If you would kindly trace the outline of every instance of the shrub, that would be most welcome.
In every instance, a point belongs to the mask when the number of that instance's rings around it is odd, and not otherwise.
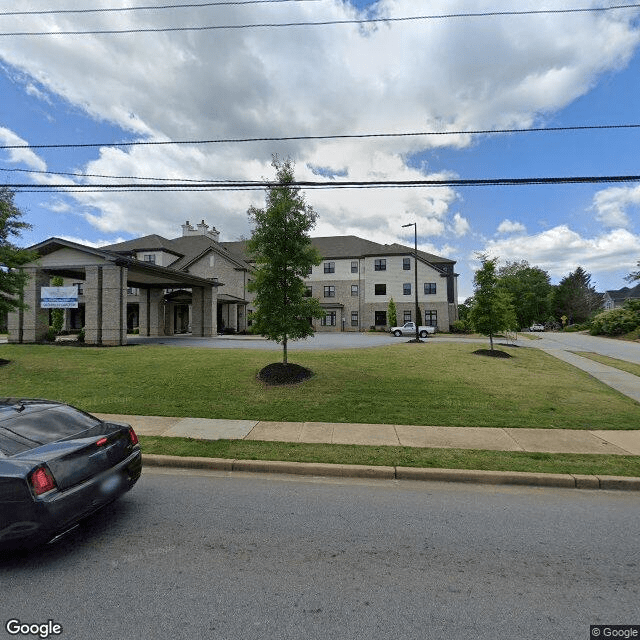
[[[457,320],[452,323],[450,329],[452,333],[460,333],[458,334],[470,333],[470,329],[468,323],[463,320]]]
[[[591,322],[590,331],[591,335],[621,335],[629,333],[640,327],[640,305],[635,301],[627,301],[622,308],[618,308],[603,312],[597,315]]]

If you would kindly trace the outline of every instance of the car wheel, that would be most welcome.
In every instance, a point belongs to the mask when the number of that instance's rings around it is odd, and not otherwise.
[[[397,330],[398,331],[394,331],[393,334],[396,337],[400,337],[401,335],[401,331]]]
[[[421,338],[426,338],[428,334],[428,332],[423,330],[423,331],[420,332],[419,335]]]

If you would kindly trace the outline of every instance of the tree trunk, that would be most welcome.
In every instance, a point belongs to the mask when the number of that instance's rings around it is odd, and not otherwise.
[[[283,364],[288,364],[287,342],[287,337],[285,336],[283,340]]]

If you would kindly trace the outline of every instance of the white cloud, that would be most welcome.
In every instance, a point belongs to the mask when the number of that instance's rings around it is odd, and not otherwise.
[[[508,219],[502,221],[498,227],[497,232],[501,234],[513,234],[522,233],[526,232],[526,227],[522,223],[518,222],[514,222]]]
[[[640,236],[623,229],[618,229],[590,238],[584,237],[566,225],[560,225],[534,235],[523,235],[487,242],[484,251],[493,256],[499,256],[501,261],[515,261],[524,260],[549,272],[552,278],[560,279],[581,265],[588,272],[610,273],[619,271],[627,263],[629,272],[637,261],[640,254]]]
[[[46,170],[46,163],[35,154],[34,152],[27,148],[21,148],[17,149],[11,149],[7,150],[10,162],[24,164],[31,169],[38,171]],[[9,146],[20,145],[27,145],[28,143],[12,131],[4,127],[0,127],[0,144]]]
[[[462,217],[459,213],[455,213],[453,221],[453,231],[455,236],[460,237],[466,235],[470,230],[470,225],[467,219]]]
[[[596,212],[596,219],[602,223],[606,228],[625,228],[629,226],[630,222],[627,212],[627,208],[640,206],[640,186],[632,188],[622,187],[614,187],[603,190],[596,193],[593,200],[593,207]]]
[[[365,27],[354,25],[161,33],[0,39],[0,60],[20,70],[15,79],[51,113],[59,103],[142,138],[161,140],[208,140],[527,127],[547,118],[592,89],[602,74],[625,67],[640,42],[633,10],[512,17],[391,22]],[[135,147],[101,150],[95,159],[81,167],[87,174],[225,180],[272,179],[271,153],[294,158],[297,178],[319,179],[311,167],[331,168],[341,180],[446,178],[453,172],[410,167],[407,160],[426,149],[472,145],[470,136],[456,135]],[[464,210],[458,193],[451,188],[306,190],[306,197],[320,215],[314,235],[355,234],[383,243],[412,243],[403,224],[416,221],[421,249],[460,260],[462,238],[471,236],[471,226],[484,213]],[[640,239],[630,231],[629,208],[638,204],[638,190],[608,190],[598,193],[593,204],[598,219],[609,231],[588,238],[559,223],[540,234],[528,234],[524,224],[510,220],[490,222],[501,236],[486,243],[484,249],[511,260],[527,259],[560,278],[579,264],[592,271],[635,267],[640,251]],[[66,196],[102,235],[158,233],[170,237],[179,236],[182,221],[203,219],[220,229],[223,241],[249,234],[247,207],[264,204],[263,192],[80,193]],[[350,18],[356,13],[346,1],[309,2],[113,13],[33,16],[21,18],[16,28],[38,31],[289,22]],[[488,4],[479,0],[433,0],[425,14],[484,11]],[[416,0],[379,0],[377,10],[387,17],[416,15]],[[46,163],[31,150],[11,152],[10,161],[43,171]],[[35,132],[0,130],[0,141],[42,142]],[[514,9],[513,0],[492,0],[492,11]],[[12,11],[33,9],[29,0],[13,0]],[[50,139],[74,138],[76,133],[58,128]],[[536,0],[520,0],[517,9],[540,8]],[[63,179],[43,175],[33,178],[42,185]],[[469,278],[469,265],[459,264],[459,271]],[[55,113],[57,127],[67,114]]]

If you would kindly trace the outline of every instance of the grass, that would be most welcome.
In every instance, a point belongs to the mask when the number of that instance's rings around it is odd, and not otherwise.
[[[640,377],[640,364],[633,363],[598,354],[591,352],[574,352],[575,354],[614,368],[621,370],[634,375]]]
[[[507,471],[593,475],[640,476],[640,456],[532,453],[528,452],[506,452],[475,450],[398,447],[390,446],[386,447],[249,441],[245,440],[219,440],[215,441],[147,436],[140,436],[143,453],[182,456],[190,456],[235,459],[248,459],[364,465]]]
[[[259,370],[280,357],[278,352],[187,348],[148,345],[113,348],[0,344],[0,359],[11,361],[0,368],[0,394],[10,396],[36,396],[66,401],[89,411],[121,414],[261,420],[266,421],[302,421],[432,425],[590,429],[638,429],[640,425],[640,404],[605,386],[585,373],[536,349],[499,346],[514,357],[508,359],[488,358],[473,354],[478,344],[427,342],[418,346],[404,343],[370,349],[292,352],[289,359],[314,371],[315,376],[302,384],[285,387],[267,387],[255,378]]]

